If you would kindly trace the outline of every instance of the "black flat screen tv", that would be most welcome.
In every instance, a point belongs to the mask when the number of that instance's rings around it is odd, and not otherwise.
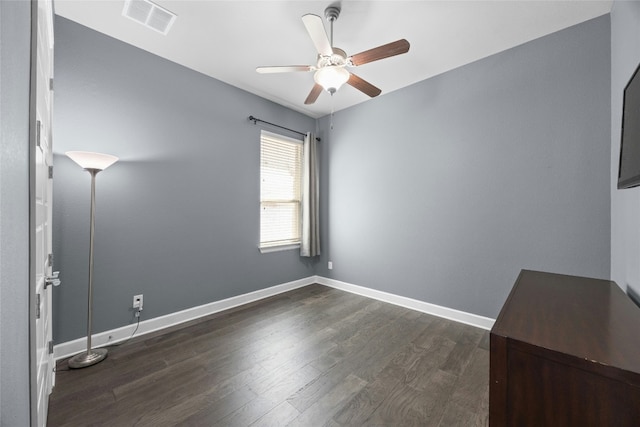
[[[618,189],[632,188],[640,185],[640,64],[624,89],[621,141],[618,181],[617,185]]]

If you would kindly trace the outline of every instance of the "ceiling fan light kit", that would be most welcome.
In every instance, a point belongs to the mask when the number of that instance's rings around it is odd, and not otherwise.
[[[323,87],[329,93],[333,94],[345,83],[349,80],[349,72],[342,67],[338,66],[327,66],[315,71],[314,78],[315,82]]]
[[[321,17],[313,14],[307,14],[302,17],[303,23],[318,53],[316,65],[269,66],[256,68],[256,72],[263,73],[305,72],[314,71],[314,85],[304,104],[313,104],[324,89],[332,95],[345,83],[360,91],[370,97],[379,96],[381,90],[363,79],[348,71],[345,67],[354,67],[382,59],[402,54],[408,52],[410,45],[408,41],[403,39],[368,50],[349,57],[344,50],[333,46],[333,24],[340,15],[340,7],[330,6],[325,9],[325,17],[330,23],[330,38],[328,37]]]

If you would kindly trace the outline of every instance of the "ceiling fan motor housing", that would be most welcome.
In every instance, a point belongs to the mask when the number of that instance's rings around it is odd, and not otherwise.
[[[326,66],[343,66],[347,65],[347,55],[345,51],[341,49],[333,47],[333,54],[327,56],[318,54],[318,58],[317,67],[322,68]]]

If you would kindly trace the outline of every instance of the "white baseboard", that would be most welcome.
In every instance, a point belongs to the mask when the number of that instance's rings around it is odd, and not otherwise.
[[[315,275],[305,278],[260,290],[195,307],[147,320],[141,321],[135,335],[136,337],[212,314],[235,307],[272,296],[315,283]],[[135,329],[135,324],[125,326],[92,335],[92,347],[100,347],[114,344],[128,339]],[[68,357],[86,350],[86,336],[75,340],[62,343],[54,346],[54,356],[56,360]]]
[[[485,317],[417,300],[352,284],[319,276],[315,276],[315,282],[320,284],[378,300],[399,306],[429,314],[455,321],[487,330],[491,329],[495,321],[495,319]]]
[[[385,302],[488,330],[492,328],[495,319],[488,318],[465,312],[401,296],[319,276],[311,276],[305,278],[199,306],[147,320],[141,321],[135,335],[136,337],[186,322],[255,301],[316,283]],[[98,347],[110,345],[128,339],[135,329],[135,324],[125,326],[92,335],[92,347]],[[75,340],[62,343],[54,346],[54,356],[56,360],[65,358],[86,350],[86,336]]]

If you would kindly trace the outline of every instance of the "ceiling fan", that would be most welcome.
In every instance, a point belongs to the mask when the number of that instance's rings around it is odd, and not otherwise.
[[[325,17],[330,22],[331,32],[331,39],[328,38],[321,17],[313,14],[305,14],[302,18],[303,23],[318,53],[316,65],[265,66],[256,68],[257,73],[311,72],[315,71],[314,78],[315,84],[305,101],[307,105],[315,102],[323,89],[328,91],[332,95],[345,83],[359,90],[370,97],[378,96],[382,90],[347,70],[346,67],[355,67],[371,62],[408,52],[410,45],[407,40],[402,39],[350,56],[343,50],[333,46],[333,24],[340,15],[340,7],[330,6],[325,9]]]

